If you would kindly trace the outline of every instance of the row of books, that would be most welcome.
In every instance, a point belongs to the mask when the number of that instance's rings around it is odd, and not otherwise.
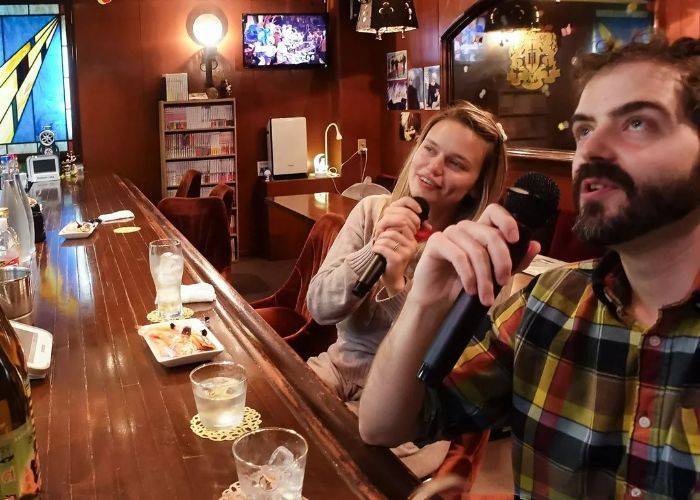
[[[178,135],[169,135],[165,136],[165,150],[166,158],[170,159],[175,158],[182,158],[198,156],[206,156],[235,154],[235,144],[233,132],[212,132],[204,133],[198,132]]]
[[[189,170],[193,169],[202,173],[202,183],[206,184],[222,182],[232,182],[236,181],[236,168],[235,159],[215,159],[211,160],[185,161],[168,163],[167,168],[167,185],[171,187],[178,186],[184,174]]]
[[[164,108],[164,118],[165,130],[169,131],[187,129],[203,129],[219,127],[234,126],[233,113],[233,107],[230,105],[213,105],[211,106],[169,106]]]

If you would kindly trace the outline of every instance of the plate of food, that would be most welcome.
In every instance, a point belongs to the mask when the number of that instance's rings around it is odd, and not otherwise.
[[[138,333],[143,337],[157,361],[163,365],[169,367],[210,360],[225,350],[223,346],[208,327],[200,320],[196,318],[182,320],[177,320],[170,322],[157,323],[140,327]]]
[[[68,239],[80,239],[89,237],[94,231],[98,224],[95,222],[83,222],[73,221],[62,228],[58,235]]]

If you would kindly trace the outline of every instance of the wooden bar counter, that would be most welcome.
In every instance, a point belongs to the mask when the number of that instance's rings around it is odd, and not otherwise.
[[[129,181],[114,177],[86,178],[79,181],[34,185],[32,194],[42,202],[48,241],[38,246],[41,281],[33,312],[24,321],[53,332],[54,340],[51,369],[44,380],[31,382],[45,498],[127,498],[214,499],[236,479],[230,441],[214,442],[195,436],[188,425],[196,410],[188,376],[194,365],[168,369],[157,363],[136,328],[147,323],[146,314],[154,308],[154,287],[149,271],[148,242],[172,236],[182,241],[185,261],[184,283],[207,281],[218,291],[216,303],[195,308],[197,317],[211,316],[210,326],[227,350],[216,359],[232,359],[246,367],[248,374],[247,405],[261,413],[263,426],[277,426],[295,429],[308,440],[309,450],[303,493],[308,499],[335,498],[405,498],[419,483],[388,450],[364,445],[359,438],[356,418],[326,389],[299,358]],[[121,209],[134,211],[134,221],[100,225],[90,239],[66,241],[57,232],[73,219],[84,220]],[[113,231],[119,226],[140,226],[138,233],[118,234]]]

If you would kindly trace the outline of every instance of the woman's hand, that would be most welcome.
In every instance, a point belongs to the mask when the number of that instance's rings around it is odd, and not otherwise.
[[[514,272],[507,244],[517,242],[519,238],[518,226],[514,218],[501,206],[493,204],[487,207],[477,222],[465,220],[431,236],[414,273],[411,299],[427,306],[442,301],[453,301],[461,289],[472,295],[478,295],[482,304],[489,306],[494,303],[494,279],[501,287],[507,283],[512,273],[527,267],[534,257],[541,250],[538,242],[532,241],[524,258]]]
[[[415,235],[421,225],[420,217],[421,207],[413,198],[404,197],[388,205],[375,228],[375,240],[372,251],[383,256],[387,261],[386,269],[381,279],[385,286],[393,293],[400,291],[405,287],[405,280],[404,275],[407,267],[415,256],[418,246]]]

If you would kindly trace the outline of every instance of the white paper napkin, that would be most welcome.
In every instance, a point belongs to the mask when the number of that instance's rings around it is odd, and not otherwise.
[[[133,212],[129,210],[123,210],[115,212],[101,215],[98,218],[103,222],[109,222],[124,219],[129,219],[135,217]]]
[[[183,303],[202,302],[209,302],[214,301],[216,297],[214,287],[207,283],[196,283],[198,284],[186,285],[181,285],[181,299]]]
[[[214,287],[207,283],[196,283],[198,284],[186,285],[181,285],[181,299],[182,303],[206,302],[210,302],[214,301],[216,297]],[[158,304],[158,297],[154,303]]]

